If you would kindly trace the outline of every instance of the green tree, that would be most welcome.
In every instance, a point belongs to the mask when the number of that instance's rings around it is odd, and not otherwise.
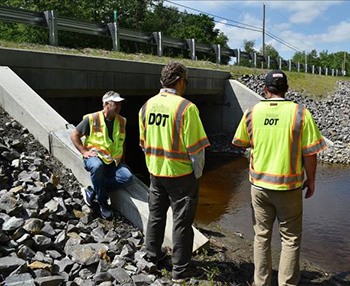
[[[279,53],[278,52],[272,45],[273,44],[268,44],[266,45],[265,46],[265,56],[270,56],[271,59],[277,59],[279,57]],[[261,46],[260,52],[261,56],[263,53],[263,49]]]
[[[254,49],[255,43],[255,41],[253,40],[248,40],[244,39],[243,42],[243,50],[248,53],[251,53],[257,51]]]

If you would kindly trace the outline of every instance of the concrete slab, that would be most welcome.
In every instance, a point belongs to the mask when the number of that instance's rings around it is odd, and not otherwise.
[[[69,137],[74,126],[70,125],[20,78],[8,67],[0,67],[0,105],[16,120],[29,130],[39,142],[40,142],[60,161],[67,167],[71,169],[73,173],[81,184],[86,185],[90,184],[89,174],[84,170],[81,156],[70,141]],[[141,181],[134,177],[134,183],[111,194],[112,205],[117,207],[126,217],[144,232],[146,229],[146,225],[148,217],[148,189]],[[172,243],[172,216],[169,210],[164,245],[171,247]],[[195,241],[193,251],[208,244],[208,239],[195,229]]]

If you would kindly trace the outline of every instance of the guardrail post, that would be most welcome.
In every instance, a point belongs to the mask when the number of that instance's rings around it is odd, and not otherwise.
[[[331,71],[331,75],[334,76],[334,69],[332,67]]]
[[[237,49],[237,65],[240,66],[241,60],[240,49]]]
[[[115,51],[119,51],[120,49],[119,29],[119,25],[118,22],[107,23],[112,39],[113,43],[113,50]]]
[[[49,31],[50,45],[55,46],[59,45],[58,44],[58,38],[57,19],[57,13],[53,10],[46,10],[48,11],[44,11],[44,13],[47,25],[48,25]]]
[[[157,55],[160,57],[164,56],[163,55],[163,47],[162,32],[153,32],[153,35],[157,45]]]
[[[323,74],[322,73],[322,68],[320,67],[318,67],[319,71],[319,75]]]
[[[300,72],[300,63],[298,61],[297,66],[297,71]]]
[[[283,69],[282,68],[282,59],[280,56],[278,59],[279,70]]]
[[[328,74],[328,68],[326,66],[325,73],[326,77]]]
[[[196,52],[195,39],[193,38],[191,39],[187,39],[187,43],[189,47],[191,54],[191,58],[192,60],[196,60]]]
[[[288,70],[291,71],[292,69],[292,63],[290,59],[288,62]]]
[[[312,66],[312,74],[314,74],[315,70],[315,66],[313,64]]]
[[[304,68],[305,73],[307,73],[307,69],[308,67],[306,62]]]
[[[337,68],[336,73],[336,75],[337,77],[339,72]]]
[[[269,56],[267,56],[267,69],[270,69],[271,65],[271,57]]]
[[[219,64],[221,63],[221,46],[220,44],[216,44],[214,45],[213,46],[214,50],[216,54],[216,63]]]
[[[257,55],[255,51],[253,54],[253,67],[256,68],[257,66]]]

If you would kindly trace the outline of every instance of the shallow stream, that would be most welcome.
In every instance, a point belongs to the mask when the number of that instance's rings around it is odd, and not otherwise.
[[[335,272],[341,276],[346,276],[350,274],[350,167],[339,165],[331,165],[318,163],[316,186],[316,191],[313,197],[304,201],[302,257],[327,271]],[[244,234],[249,239],[253,240],[252,214],[250,199],[250,185],[248,179],[248,160],[244,157],[236,157],[227,155],[209,154],[206,159],[206,171],[201,180],[200,199],[196,221],[202,224],[215,222],[227,229]],[[279,234],[275,223],[273,239],[273,245],[279,248]]]

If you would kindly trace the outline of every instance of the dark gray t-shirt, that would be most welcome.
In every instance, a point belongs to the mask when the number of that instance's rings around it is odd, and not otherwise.
[[[86,136],[89,136],[90,132],[89,118],[87,117],[86,117],[76,126],[76,130],[80,133]],[[109,120],[104,117],[104,119],[106,123],[108,131],[109,138],[113,141],[113,132],[114,120]]]

